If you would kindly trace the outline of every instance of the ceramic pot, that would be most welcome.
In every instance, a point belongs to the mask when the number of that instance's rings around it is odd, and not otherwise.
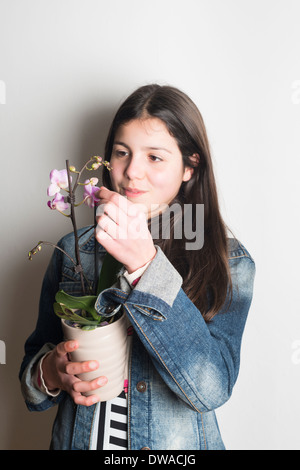
[[[99,368],[93,371],[77,375],[80,379],[89,381],[101,376],[106,376],[108,380],[107,384],[95,390],[85,393],[86,396],[94,394],[98,395],[101,401],[105,401],[110,400],[116,397],[122,392],[124,384],[124,375],[127,364],[127,329],[128,325],[126,316],[124,313],[123,316],[111,324],[97,328],[93,330],[84,330],[67,325],[66,321],[62,319],[62,326],[65,340],[77,340],[79,344],[79,348],[70,354],[71,360],[77,362],[95,360],[99,362]]]

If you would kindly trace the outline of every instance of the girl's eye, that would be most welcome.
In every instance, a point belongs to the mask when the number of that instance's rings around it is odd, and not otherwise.
[[[116,156],[120,157],[124,157],[128,155],[128,152],[124,150],[117,150],[119,149],[115,150],[115,152]]]
[[[156,162],[162,161],[162,160],[161,158],[154,155],[150,155],[149,157],[151,161]]]

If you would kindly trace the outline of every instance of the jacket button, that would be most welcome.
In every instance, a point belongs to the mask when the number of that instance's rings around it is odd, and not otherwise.
[[[139,392],[144,393],[146,391],[147,387],[146,383],[143,381],[141,381],[137,383],[136,387]]]
[[[141,450],[152,450],[148,447],[142,447]]]

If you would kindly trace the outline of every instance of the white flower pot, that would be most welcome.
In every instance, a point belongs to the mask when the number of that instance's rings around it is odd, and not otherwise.
[[[99,396],[101,401],[108,401],[118,396],[123,391],[124,381],[125,367],[127,367],[127,334],[128,320],[124,313],[121,318],[111,324],[97,328],[93,330],[84,330],[67,325],[66,320],[62,320],[62,326],[65,340],[77,340],[79,344],[79,348],[70,354],[71,360],[77,362],[95,360],[99,362],[99,368],[93,371],[77,375],[80,379],[89,381],[102,376],[106,376],[108,380],[107,384],[95,390],[85,393],[86,396],[95,394]]]

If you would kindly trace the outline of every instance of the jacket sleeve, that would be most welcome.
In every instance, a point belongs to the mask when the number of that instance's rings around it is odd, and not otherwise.
[[[42,286],[39,307],[39,314],[35,330],[29,337],[25,344],[25,354],[20,369],[19,376],[21,383],[21,390],[27,406],[30,411],[43,411],[53,406],[63,398],[64,392],[56,397],[52,397],[38,390],[34,385],[32,379],[34,368],[42,356],[53,349],[62,339],[62,331],[59,318],[53,313],[53,305],[56,293],[58,289],[60,279],[58,273],[60,273],[61,257],[59,250],[55,250],[45,274]]]
[[[138,335],[151,357],[156,368],[169,388],[197,412],[208,411],[219,407],[229,399],[239,371],[241,342],[245,324],[251,303],[255,270],[254,261],[244,249],[243,256],[233,257],[230,261],[233,289],[232,301],[228,311],[221,311],[207,324],[199,311],[188,298],[181,288],[181,279],[178,273],[159,248],[158,253],[134,289],[128,297],[124,305]]]

